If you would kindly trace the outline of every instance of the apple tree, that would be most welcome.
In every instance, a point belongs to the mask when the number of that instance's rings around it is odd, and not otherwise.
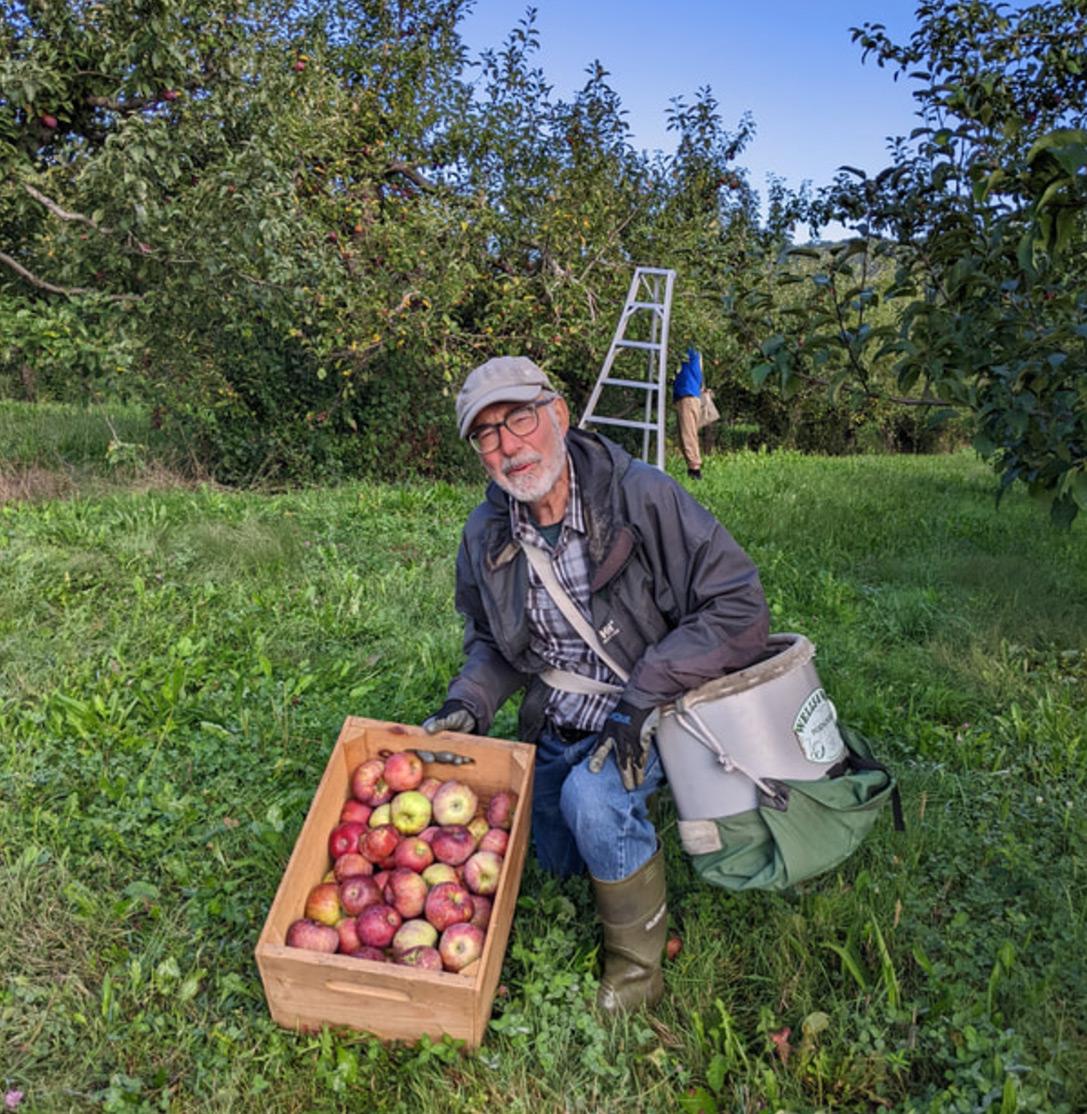
[[[894,44],[880,24],[867,24],[853,33],[865,54],[916,85],[919,127],[891,147],[891,165],[872,177],[846,167],[812,210],[815,223],[838,219],[853,229],[853,239],[781,265],[783,273],[806,290],[788,326],[764,331],[752,367],[756,382],[776,382],[787,392],[806,382],[820,382],[836,395],[868,407],[896,392],[904,403],[927,413],[931,424],[962,413],[973,423],[975,444],[1000,473],[1002,490],[1018,481],[1049,503],[1054,521],[1068,524],[1087,503],[1087,335],[1084,331],[1084,215],[1087,210],[1087,80],[1081,47],[1086,19],[1078,0],[1029,4],[1014,10],[982,0],[928,0],[917,7],[918,29],[906,45]],[[737,327],[754,334],[758,302],[747,290],[731,304]]]

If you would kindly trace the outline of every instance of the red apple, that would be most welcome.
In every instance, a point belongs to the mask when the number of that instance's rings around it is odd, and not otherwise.
[[[401,833],[413,835],[422,832],[431,822],[432,805],[427,797],[416,790],[405,790],[397,794],[390,803],[390,821]]]
[[[352,957],[381,963],[388,962],[384,952],[380,948],[368,945],[363,945],[349,953]]]
[[[473,900],[469,892],[458,882],[440,882],[431,888],[427,895],[424,910],[426,919],[442,933],[451,924],[469,921],[473,912]]]
[[[483,929],[468,922],[452,924],[442,932],[438,947],[444,969],[457,973],[479,958],[482,951],[485,937]]]
[[[389,946],[404,918],[394,909],[382,903],[366,907],[357,917],[357,930],[361,944],[384,949]]]
[[[404,920],[420,917],[423,913],[428,893],[428,886],[419,873],[406,867],[394,869],[385,885],[383,892],[385,903],[395,909]]]
[[[451,780],[443,783],[435,793],[432,803],[434,822],[442,826],[454,824],[466,825],[475,816],[478,800],[475,791],[463,781]]]
[[[385,761],[385,778],[389,786],[397,793],[418,788],[424,777],[424,767],[421,758],[412,751],[400,751],[392,754]]]
[[[493,909],[493,900],[490,896],[479,894],[473,894],[473,913],[470,923],[474,924],[486,931],[489,925]]]
[[[349,954],[361,946],[357,931],[356,919],[350,915],[340,920],[335,927],[339,937],[339,951],[344,954]]]
[[[382,869],[374,874],[374,881],[383,892],[385,884],[386,884],[391,873],[391,869]]]
[[[400,838],[399,832],[391,825],[380,825],[374,828],[369,829],[363,838],[359,849],[362,854],[372,862],[379,864],[392,855]]]
[[[344,854],[358,852],[360,839],[367,830],[366,825],[353,821],[338,823],[332,830],[329,836],[328,843],[329,853],[333,860],[337,859]]]
[[[362,803],[371,804],[370,798],[374,787],[378,780],[382,778],[384,770],[384,761],[376,758],[367,760],[356,767],[352,774],[351,783],[351,791],[353,796]]]
[[[444,962],[437,948],[433,946],[417,946],[401,952],[394,953],[394,963],[426,970],[441,972],[444,968]]]
[[[436,946],[439,934],[437,929],[423,918],[412,918],[404,921],[398,929],[392,940],[391,946],[394,952],[405,951],[416,946]]]
[[[59,125],[56,117],[50,114],[43,114],[41,117],[42,126],[48,129],[54,129]]]
[[[431,840],[431,846],[436,859],[455,866],[465,862],[475,849],[475,840],[468,828],[462,825],[451,825],[442,827]]]
[[[503,828],[507,830],[511,828],[518,800],[518,794],[512,790],[501,790],[493,795],[488,803],[485,815],[491,827]]]
[[[350,796],[344,804],[340,814],[340,822],[357,822],[368,826],[372,808],[369,804],[364,804],[355,798]]]
[[[334,882],[321,882],[312,888],[306,899],[304,915],[307,918],[333,927],[341,919],[342,913],[339,900],[338,885]]]
[[[440,826],[436,825],[429,825],[419,833],[419,837],[425,840],[426,842],[431,843],[434,835],[440,830]]]
[[[503,860],[499,855],[489,851],[477,851],[464,862],[463,876],[465,885],[472,893],[489,895],[494,893],[498,886]]]
[[[367,803],[375,807],[389,803],[394,795],[394,792],[384,777],[380,776],[372,787],[370,797]]]
[[[506,829],[494,827],[489,829],[480,840],[477,850],[482,851],[490,851],[504,857],[508,849],[509,833]]]
[[[432,776],[425,777],[417,788],[421,792],[432,801],[435,794],[442,784],[441,780]]]
[[[374,871],[374,864],[359,852],[344,854],[336,859],[333,865],[333,877],[338,882],[343,882],[346,878],[358,875],[371,875]]]
[[[356,875],[344,879],[339,885],[339,900],[344,913],[355,917],[368,906],[382,902],[382,891],[372,876],[364,875]]]
[[[449,864],[436,861],[422,871],[422,876],[430,889],[439,883],[449,881],[454,882],[458,881],[457,869]]]
[[[330,925],[306,918],[294,920],[288,928],[285,938],[286,945],[319,952],[334,953],[339,949],[339,935],[336,929]]]
[[[392,857],[396,867],[407,867],[420,874],[434,862],[434,856],[431,846],[425,841],[416,836],[407,836],[398,843]]]

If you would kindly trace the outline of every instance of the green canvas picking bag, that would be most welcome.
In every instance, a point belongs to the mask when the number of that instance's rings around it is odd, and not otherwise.
[[[756,889],[780,891],[836,867],[854,852],[872,828],[886,802],[891,801],[896,830],[903,827],[899,794],[893,774],[873,757],[867,740],[857,730],[838,724],[848,752],[839,769],[818,780],[760,778],[769,793],[759,789],[757,808],[721,818],[678,821],[680,838],[698,876],[707,883],[737,891]]]

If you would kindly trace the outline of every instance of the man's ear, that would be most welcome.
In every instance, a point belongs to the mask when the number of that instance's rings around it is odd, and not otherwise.
[[[554,412],[562,435],[564,438],[570,427],[570,416],[568,407],[565,399],[560,395],[552,404]]]

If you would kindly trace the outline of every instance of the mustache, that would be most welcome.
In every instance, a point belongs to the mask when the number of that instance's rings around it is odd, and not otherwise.
[[[530,451],[518,455],[512,458],[508,458],[501,463],[501,471],[503,476],[507,476],[513,469],[540,462],[543,458],[541,453]]]

